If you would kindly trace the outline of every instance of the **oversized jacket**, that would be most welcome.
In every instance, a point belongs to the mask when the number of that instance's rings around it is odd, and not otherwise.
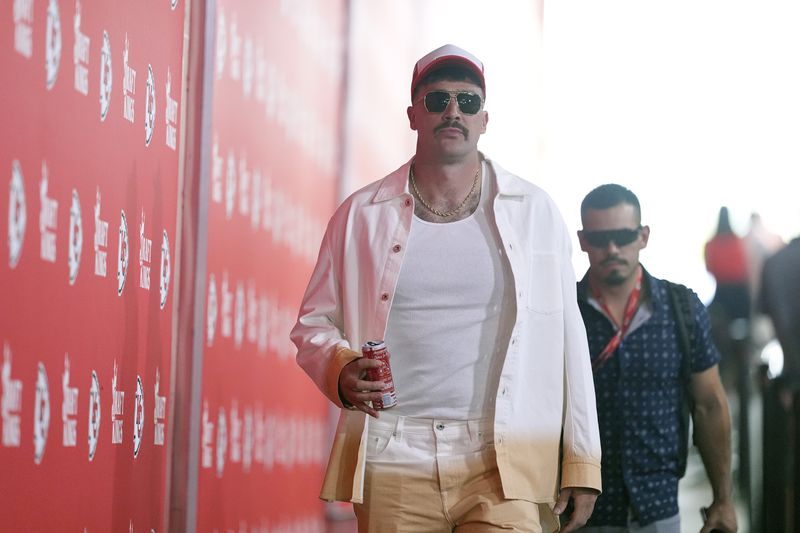
[[[554,503],[560,486],[600,488],[600,445],[594,392],[586,334],[577,304],[575,277],[571,261],[571,239],[559,212],[547,193],[487,160],[498,191],[492,203],[502,244],[501,254],[510,262],[516,294],[516,318],[497,389],[494,423],[496,457],[505,497],[541,503]],[[411,228],[414,200],[408,189],[409,161],[396,171],[358,191],[345,200],[331,218],[291,337],[298,349],[297,361],[322,391],[339,408],[338,380],[341,369],[356,357],[364,341],[384,338],[387,321]],[[368,416],[362,412],[342,408],[321,493],[322,499],[362,502]]]

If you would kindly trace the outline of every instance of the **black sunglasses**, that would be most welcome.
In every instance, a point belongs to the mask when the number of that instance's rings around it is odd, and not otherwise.
[[[635,241],[639,236],[642,226],[635,229],[621,229],[593,231],[583,231],[582,234],[588,244],[594,247],[603,248],[607,247],[610,242],[614,242],[617,247],[625,246]]]
[[[470,115],[474,115],[479,112],[482,106],[482,100],[480,96],[474,93],[465,92],[432,91],[425,94],[423,99],[426,110],[432,113],[441,113],[446,109],[450,102],[452,96],[455,96],[460,111],[465,114]]]

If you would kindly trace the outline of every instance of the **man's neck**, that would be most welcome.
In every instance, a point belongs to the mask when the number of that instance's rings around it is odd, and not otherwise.
[[[417,155],[412,164],[413,180],[410,187],[417,198],[415,213],[418,217],[431,222],[452,222],[468,217],[477,207],[481,194],[481,159],[476,151],[470,156],[450,161],[434,160]],[[448,212],[464,203],[456,213],[444,217],[436,214],[423,204],[423,201],[441,213]]]
[[[456,158],[435,158],[424,156],[418,153],[413,162],[415,179],[418,187],[430,190],[431,194],[439,194],[446,195],[449,189],[458,188],[464,184],[471,185],[476,171],[480,165],[479,153],[475,152],[467,156]]]

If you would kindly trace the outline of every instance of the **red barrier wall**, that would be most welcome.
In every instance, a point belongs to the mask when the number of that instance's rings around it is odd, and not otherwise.
[[[339,166],[345,2],[339,1],[268,2],[225,0],[217,2],[211,137],[205,340],[204,346],[197,518],[198,531],[324,531],[322,506],[317,497],[327,453],[328,429],[326,401],[294,362],[295,350],[288,337],[327,221],[334,207]]]
[[[188,5],[178,0],[111,1],[83,0],[13,0],[0,15],[0,65],[5,75],[0,105],[2,116],[0,211],[0,351],[0,467],[0,529],[31,531],[163,531],[168,523],[201,531],[324,531],[323,507],[317,496],[328,451],[329,429],[327,402],[297,366],[288,337],[329,216],[336,206],[341,153],[347,1],[262,2],[235,0],[192,4],[192,16],[213,21],[214,55],[206,84],[193,66],[193,85],[185,86],[187,43],[203,24],[187,25]],[[196,306],[202,307],[202,347],[176,360],[175,346],[191,346],[193,332],[183,326]],[[186,297],[178,310],[180,276],[204,272],[202,302]],[[199,448],[190,465],[171,470],[170,459],[192,453],[194,443]],[[201,100],[211,90],[211,108],[203,109]],[[207,182],[199,176],[205,163],[209,169]],[[181,421],[171,418],[177,400]],[[190,418],[200,430],[187,433]],[[190,54],[201,65],[202,51]],[[201,152],[206,131],[209,150]],[[185,120],[194,131],[181,132]],[[192,380],[197,367],[202,383]],[[191,520],[175,516],[189,511]]]
[[[160,531],[165,523],[171,391],[173,311],[178,208],[184,12],[184,1],[15,0],[5,3],[0,16],[0,65],[3,75],[0,110],[3,120],[0,150],[0,233],[4,245],[0,249],[0,342],[2,346],[0,486],[3,531]]]

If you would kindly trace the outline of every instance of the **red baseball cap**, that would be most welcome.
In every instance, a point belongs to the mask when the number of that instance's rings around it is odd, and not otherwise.
[[[413,71],[411,86],[411,92],[412,100],[415,91],[420,81],[429,73],[435,69],[448,64],[464,67],[475,73],[480,80],[480,84],[485,93],[485,87],[484,68],[482,62],[473,55],[466,51],[452,44],[447,44],[423,56],[416,64]]]

